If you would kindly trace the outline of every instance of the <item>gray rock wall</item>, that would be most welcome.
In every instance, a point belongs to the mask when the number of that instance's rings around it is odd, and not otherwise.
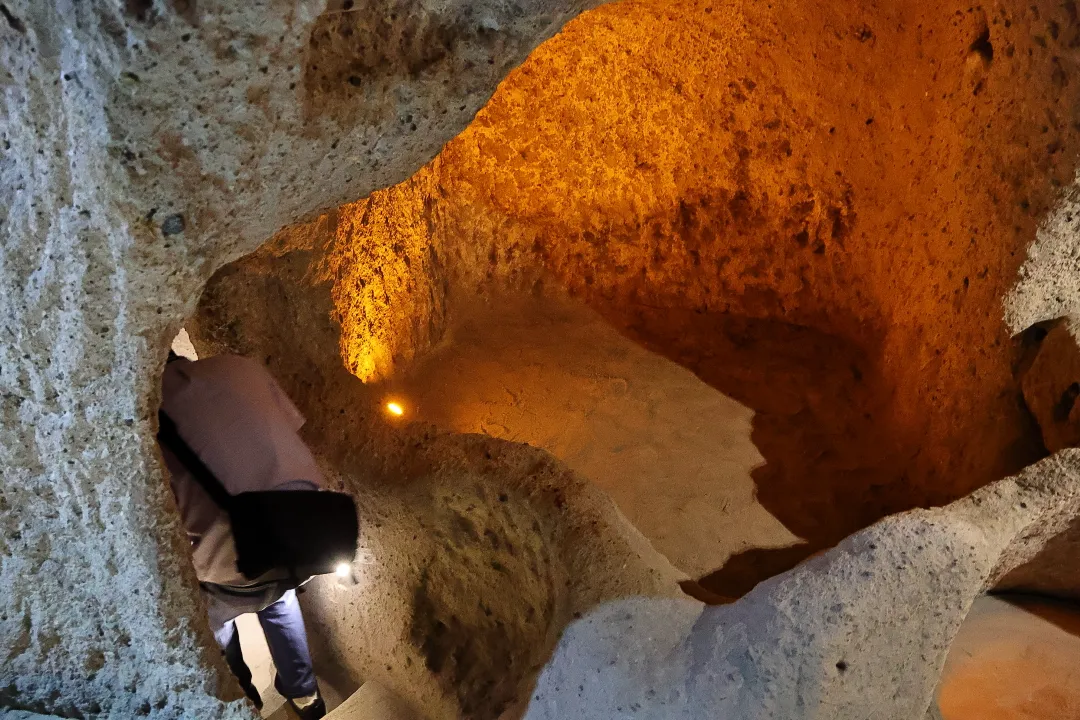
[[[911,719],[927,716],[948,648],[975,598],[996,583],[1001,575],[1032,557],[1080,511],[1080,450],[1066,450],[1012,478],[999,481],[943,509],[914,511],[886,519],[844,541],[835,549],[763,584],[735,604],[711,607],[653,597],[611,602],[569,627],[540,679],[525,719],[530,720],[633,718],[799,718],[828,720]]]

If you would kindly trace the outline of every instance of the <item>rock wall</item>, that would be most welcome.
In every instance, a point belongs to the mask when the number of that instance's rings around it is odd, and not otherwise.
[[[1020,400],[1009,334],[1076,309],[1073,196],[1048,213],[1075,172],[1077,12],[1073,3],[847,5],[816,0],[787,4],[626,1],[586,14],[512,72],[488,107],[458,136],[508,71],[587,2],[276,2],[253,7],[220,2],[5,0],[0,6],[0,318],[0,579],[0,703],[8,716],[251,717],[213,651],[153,442],[157,381],[168,344],[214,272],[300,220],[232,275],[288,314],[230,316],[229,292],[205,298],[200,342],[255,352],[308,404],[309,440],[349,488],[381,487],[403,516],[419,507],[433,530],[389,584],[410,613],[399,617],[398,652],[384,672],[365,648],[338,647],[343,667],[409,690],[434,714],[511,712],[567,619],[623,594],[666,594],[675,577],[602,498],[540,454],[488,440],[406,434],[376,421],[372,400],[442,335],[454,294],[561,285],[607,316],[614,325],[724,389],[751,387],[714,360],[763,336],[767,348],[822,347],[810,360],[845,368],[784,411],[785,395],[757,397],[764,435],[755,438],[777,474],[760,494],[792,528],[826,546],[889,511],[954,498],[1038,456]],[[615,601],[570,631],[540,684],[529,717],[609,717],[627,707],[658,717],[714,711],[810,717],[918,716],[970,598],[1028,559],[1075,516],[1075,453],[1066,451],[951,508],[890,518],[727,608],[705,610],[688,600]],[[487,562],[509,542],[531,548],[548,572],[514,561],[527,579],[505,606],[459,610],[463,580],[498,588],[502,572]],[[802,506],[783,503],[805,474],[805,448],[820,448],[824,521],[799,525]],[[327,644],[356,627],[356,600],[320,593]],[[460,636],[484,638],[479,656],[445,658]],[[520,602],[535,608],[543,623],[506,626]],[[511,481],[521,497],[501,516],[498,487]],[[1031,249],[1003,323],[1002,301]],[[503,637],[520,642],[520,655],[493,651]],[[869,447],[877,465],[844,448]],[[785,435],[806,443],[769,447]]]
[[[259,5],[143,0],[83,3],[6,0],[0,7],[0,317],[0,585],[0,706],[71,716],[250,717],[237,690],[226,677],[205,626],[175,509],[164,482],[153,439],[158,379],[168,343],[192,309],[207,278],[224,263],[251,251],[285,224],[405,179],[465,126],[507,70],[584,6],[557,2],[338,3],[274,2]],[[380,38],[374,55],[342,56],[348,36]]]
[[[1036,319],[1015,309],[1004,323],[1002,304],[1041,222],[1073,177],[1077,150],[1075,48],[1080,30],[1071,3],[997,5],[902,3],[853,9],[845,4],[671,3],[642,0],[607,5],[577,18],[510,75],[470,127],[412,179],[336,212],[335,307],[345,330],[343,354],[350,369],[364,379],[389,378],[437,341],[446,325],[448,296],[554,286],[578,296],[634,339],[675,360],[757,412],[754,438],[767,462],[755,476],[763,504],[813,548],[826,547],[892,511],[951,501],[1046,454],[1024,405],[1016,370],[1024,350],[1010,337]],[[1063,210],[1053,226],[1057,245],[1034,258],[1055,288],[1070,289],[1069,215]],[[1032,269],[1024,282],[1039,287],[1041,270]]]
[[[534,681],[568,622],[606,601],[633,595],[679,597],[685,575],[671,566],[620,513],[607,495],[539,449],[479,435],[453,434],[386,416],[382,407],[388,387],[363,383],[343,368],[339,353],[340,329],[331,319],[331,283],[319,281],[320,254],[273,243],[212,277],[188,328],[200,356],[231,351],[263,359],[308,419],[301,432],[326,464],[328,478],[357,498],[362,522],[360,559],[349,582],[327,577],[315,583],[304,604],[317,648],[317,661],[346,686],[372,679],[398,693],[428,718],[497,718],[527,698]]]
[[[588,720],[632,715],[638,718],[699,718],[703,717],[860,719],[934,717],[928,712],[950,644],[975,599],[1012,568],[1035,555],[1049,538],[1063,529],[1080,509],[1078,450],[1069,450],[1029,468],[1019,476],[997,482],[948,507],[893,516],[849,538],[828,553],[759,586],[736,604],[704,608],[689,601],[639,598],[609,604],[571,626],[539,681],[526,720],[580,717]]]

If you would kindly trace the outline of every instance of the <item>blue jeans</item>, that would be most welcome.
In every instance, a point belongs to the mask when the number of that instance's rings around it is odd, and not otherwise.
[[[257,612],[277,673],[274,686],[286,698],[294,699],[315,694],[318,688],[307,641],[306,630],[295,590],[289,590],[280,599]],[[214,630],[215,638],[224,651],[227,663],[246,692],[250,695],[251,673],[243,659],[239,635],[234,620],[228,620],[224,625]]]

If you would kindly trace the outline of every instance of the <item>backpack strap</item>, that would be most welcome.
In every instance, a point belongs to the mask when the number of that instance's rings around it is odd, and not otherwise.
[[[232,497],[210,469],[180,435],[175,422],[162,410],[158,410],[159,426],[158,439],[164,447],[167,447],[207,493],[214,502],[224,511],[229,512],[232,502]]]

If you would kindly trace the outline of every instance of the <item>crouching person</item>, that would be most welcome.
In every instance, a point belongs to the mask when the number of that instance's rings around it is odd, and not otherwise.
[[[305,419],[261,364],[240,356],[226,355],[191,361],[171,355],[163,376],[162,428],[159,439],[183,523],[193,545],[193,560],[216,640],[223,649],[227,663],[252,701],[261,709],[261,699],[242,655],[235,619],[243,613],[256,613],[277,671],[275,686],[303,720],[320,719],[327,713],[314,674],[304,623],[295,589],[302,578],[277,566],[252,579],[238,570],[238,540],[233,537],[233,496],[264,491],[318,491],[325,482],[315,460],[297,432]]]

